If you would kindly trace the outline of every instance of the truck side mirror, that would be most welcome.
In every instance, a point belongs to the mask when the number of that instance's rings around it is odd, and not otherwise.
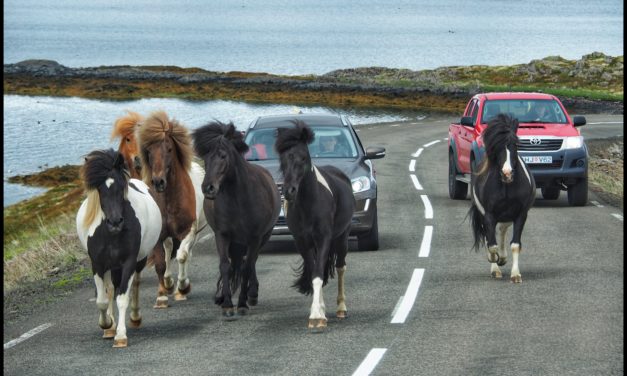
[[[586,120],[585,116],[577,115],[575,116],[573,116],[573,124],[575,127],[582,126],[586,124]]]
[[[371,146],[366,148],[365,155],[364,159],[379,159],[385,157],[386,153],[386,149],[384,147],[376,146]]]
[[[474,127],[473,117],[467,116],[461,117],[460,124],[465,126]]]

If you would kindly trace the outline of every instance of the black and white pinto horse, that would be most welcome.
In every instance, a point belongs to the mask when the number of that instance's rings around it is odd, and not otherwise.
[[[505,245],[505,238],[508,228],[513,224],[513,233],[510,246],[513,260],[511,272],[511,282],[521,283],[522,279],[519,269],[518,260],[521,249],[521,236],[529,211],[535,200],[536,185],[533,177],[525,163],[518,154],[518,139],[517,135],[518,121],[504,114],[500,114],[489,122],[482,135],[486,154],[477,171],[471,178],[471,195],[472,205],[469,212],[474,235],[474,249],[477,250],[487,243],[488,259],[491,264],[491,273],[494,278],[503,277],[499,268],[507,263],[507,251]],[[498,228],[500,241],[497,246],[496,229]]]
[[[149,192],[149,188],[140,180],[131,179],[123,157],[117,152],[110,149],[105,151],[97,150],[90,153],[86,158],[81,173],[87,195],[77,213],[76,226],[80,242],[89,254],[97,293],[96,303],[99,310],[99,326],[104,329],[104,338],[114,338],[113,347],[127,347],[127,341],[125,320],[130,298],[130,325],[137,328],[141,323],[138,294],[139,290],[140,274],[146,263],[147,257],[157,242],[161,231],[162,221],[159,207]],[[116,300],[119,318],[116,326],[113,310],[113,299]]]
[[[221,305],[224,317],[229,321],[236,318],[231,296],[240,288],[237,308],[237,313],[244,316],[248,311],[249,305],[257,305],[259,284],[255,267],[259,251],[268,240],[279,215],[281,204],[279,191],[270,173],[264,168],[246,161],[243,156],[249,149],[241,133],[237,131],[232,123],[226,124],[215,121],[195,130],[193,134],[195,152],[204,160],[205,172],[202,188],[204,195],[204,212],[208,222],[215,234],[216,246],[220,261],[219,268],[220,272],[215,299],[215,303]]]
[[[318,331],[327,327],[327,321],[322,288],[328,281],[329,277],[334,278],[334,267],[338,273],[337,317],[342,320],[347,314],[344,290],[344,276],[346,268],[346,257],[348,249],[348,240],[355,203],[350,180],[342,171],[332,166],[317,167],[312,163],[308,146],[314,139],[314,133],[303,121],[294,121],[295,128],[278,128],[275,148],[280,157],[280,169],[284,178],[282,190],[287,203],[286,218],[288,227],[295,239],[296,246],[303,259],[299,276],[293,285],[300,293],[313,296],[308,325],[309,329]]]

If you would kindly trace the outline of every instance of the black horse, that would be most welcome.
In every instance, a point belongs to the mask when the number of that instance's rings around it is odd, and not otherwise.
[[[287,225],[295,239],[297,248],[303,259],[298,278],[293,285],[301,293],[308,295],[314,294],[308,324],[309,329],[321,330],[326,327],[325,306],[321,288],[334,276],[334,266],[338,273],[337,318],[346,318],[347,309],[345,304],[344,285],[345,260],[348,249],[348,240],[355,203],[350,180],[343,172],[332,166],[317,167],[313,164],[307,146],[315,139],[312,131],[303,121],[294,121],[295,128],[278,128],[275,148],[280,158],[280,169],[284,177],[283,194],[287,202],[286,213]]]
[[[224,316],[229,319],[235,318],[231,296],[241,286],[236,313],[242,315],[246,314],[249,308],[247,302],[256,306],[258,297],[258,283],[255,266],[259,251],[269,238],[280,211],[281,204],[279,191],[269,172],[262,167],[247,162],[242,155],[249,150],[241,133],[237,131],[232,123],[226,124],[216,121],[196,129],[193,134],[195,151],[205,162],[205,177],[202,184],[202,190],[204,194],[204,211],[208,222],[214,231],[217,249],[220,259],[220,277],[218,281],[215,302],[222,306]]]
[[[518,121],[504,114],[500,114],[489,122],[483,134],[486,156],[479,166],[476,174],[471,177],[471,193],[472,205],[469,212],[474,235],[474,249],[478,250],[482,246],[487,245],[492,277],[498,278],[503,277],[499,268],[507,263],[507,251],[504,243],[507,230],[513,223],[513,234],[511,242],[511,247],[513,262],[511,273],[511,281],[520,284],[522,280],[518,265],[518,258],[521,248],[521,235],[527,218],[528,212],[535,200],[536,185],[533,177],[523,160],[519,157],[517,149],[518,139],[516,134],[518,127]],[[497,225],[499,230],[500,246],[497,245],[496,232]]]

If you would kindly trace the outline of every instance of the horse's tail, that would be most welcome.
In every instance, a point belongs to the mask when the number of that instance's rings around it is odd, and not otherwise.
[[[313,294],[312,275],[313,266],[303,260],[300,266],[294,271],[299,275],[292,286],[295,288],[302,294],[309,295]],[[323,282],[323,286],[327,284],[329,277],[333,278],[335,273],[335,265],[337,257],[337,253],[333,248],[328,252],[328,256],[324,270]]]
[[[483,246],[485,246],[487,231],[484,221],[483,216],[476,205],[473,202],[467,216],[469,216],[471,225],[473,231],[474,239],[473,250],[478,251]]]

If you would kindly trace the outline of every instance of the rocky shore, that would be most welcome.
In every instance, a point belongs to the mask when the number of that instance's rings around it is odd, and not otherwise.
[[[68,96],[118,100],[126,100],[147,97],[164,97],[197,100],[223,99],[296,104],[318,104],[340,106],[419,108],[457,112],[462,111],[469,97],[479,92],[492,91],[541,91],[557,95],[570,112],[623,114],[623,56],[613,57],[596,52],[573,61],[554,56],[524,64],[509,66],[459,66],[417,71],[376,67],[336,70],[323,75],[285,76],[262,73],[232,72],[216,72],[195,68],[184,68],[169,66],[111,66],[71,68],[50,60],[30,60],[4,65],[4,94]]]

